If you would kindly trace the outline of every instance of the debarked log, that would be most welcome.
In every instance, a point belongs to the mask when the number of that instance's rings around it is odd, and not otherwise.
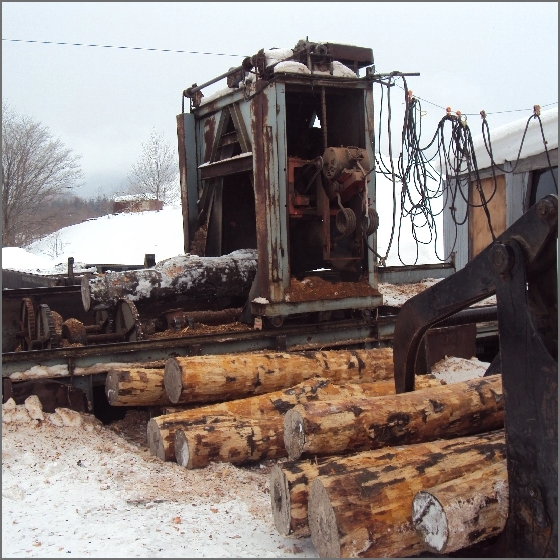
[[[330,380],[322,378],[312,378],[293,387],[261,395],[213,404],[153,418],[148,422],[148,442],[151,452],[163,461],[175,460],[174,435],[177,429],[188,429],[196,420],[200,424],[205,424],[203,417],[229,416],[231,419],[240,418],[280,417],[299,403],[324,399],[334,399],[352,396],[369,396],[395,393],[394,381],[382,381],[371,383],[336,385],[332,384]],[[416,381],[417,385],[427,384],[432,385],[441,383],[432,376],[420,376],[422,380]],[[283,435],[282,424],[279,429]]]
[[[164,387],[163,379],[164,375],[164,368],[149,368],[135,367],[132,365],[129,367],[123,367],[111,369],[107,374],[105,384],[105,391],[108,402],[112,406],[163,406],[171,404]]]
[[[213,402],[237,399],[272,392],[293,386],[306,380],[318,376],[327,378],[337,384],[349,382],[358,383],[392,379],[393,375],[392,349],[382,348],[367,350],[282,353],[247,353],[169,358],[165,367],[164,385],[172,403]]]
[[[441,554],[453,552],[472,545],[490,537],[500,534],[504,528],[507,518],[509,505],[508,501],[509,493],[507,463],[505,460],[461,477],[419,492],[414,497],[412,507],[412,520],[417,533],[428,550]]]
[[[504,423],[504,407],[501,374],[452,384],[384,397],[340,399],[332,402],[325,401],[299,404],[287,413],[284,420],[284,439],[290,460],[299,459],[302,454],[325,455],[374,449],[390,445],[401,445],[469,435],[502,428]]]
[[[311,460],[289,461],[273,466],[270,473],[269,480],[272,513],[275,525],[279,533],[286,536],[302,537],[310,535],[308,521],[308,497],[310,484],[317,477],[349,472],[372,466],[382,467],[405,462],[409,460],[419,463],[421,458],[438,457],[449,449],[457,453],[461,446],[480,445],[483,440],[486,444],[505,441],[503,432],[499,432],[450,440],[439,440],[406,446],[393,447],[357,453],[352,455],[315,458]]]
[[[209,298],[239,296],[247,296],[256,273],[257,259],[256,250],[242,249],[220,257],[201,257],[189,254],[181,255],[160,262],[154,268],[116,272],[110,272],[91,278],[84,275],[81,285],[82,303],[86,311],[99,304],[112,306],[121,298],[125,297],[133,301],[152,300],[181,295],[196,298]]]
[[[506,453],[505,439],[502,431],[499,439],[493,434],[483,434],[471,439],[467,446],[461,438],[448,441],[445,450],[431,454],[414,457],[414,446],[409,446],[410,453],[401,460],[343,473],[316,477],[311,484],[309,491],[308,515],[311,538],[320,557],[408,557],[424,551],[424,544],[415,530],[412,520],[412,500],[418,491],[447,482],[505,459]]]
[[[251,461],[282,458],[286,456],[282,430],[282,417],[240,418],[231,421],[226,421],[208,425],[179,429],[175,433],[175,454],[177,463],[188,469],[202,468],[213,462],[226,462],[238,465]]]

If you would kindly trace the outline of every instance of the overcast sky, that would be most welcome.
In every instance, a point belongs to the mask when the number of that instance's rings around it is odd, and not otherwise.
[[[170,144],[176,149],[176,116],[181,110],[181,92],[195,82],[202,83],[241,63],[244,56],[255,54],[260,48],[293,47],[299,39],[348,43],[373,48],[377,72],[420,72],[420,76],[407,80],[415,95],[440,106],[475,114],[468,119],[474,135],[480,132],[479,110],[486,109],[492,128],[530,114],[534,104],[548,105],[558,101],[558,6],[557,2],[461,3],[333,3],[151,3],[51,3],[2,2],[2,38],[124,46],[234,54],[239,56],[222,56],[108,48],[55,45],[2,41],[2,96],[17,112],[29,115],[47,125],[53,135],[80,156],[86,184],[75,193],[85,197],[124,191],[128,174],[153,128],[163,133]],[[445,111],[424,101],[423,109],[427,111],[423,127],[426,138],[432,134]],[[206,93],[225,87],[225,81],[207,89]]]

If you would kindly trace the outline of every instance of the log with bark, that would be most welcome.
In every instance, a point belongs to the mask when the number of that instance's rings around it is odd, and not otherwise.
[[[401,445],[474,434],[502,428],[504,421],[504,407],[501,374],[443,386],[378,398],[354,398],[299,404],[287,413],[284,420],[284,438],[289,458],[293,460],[299,459],[304,452],[313,455],[325,455],[374,449],[390,445]]]
[[[199,299],[238,296],[247,296],[256,273],[257,259],[256,250],[244,249],[219,257],[200,257],[196,255],[186,254],[162,261],[153,268],[118,272],[110,272],[91,278],[85,275],[82,280],[81,286],[82,302],[86,312],[96,305],[103,304],[111,307],[121,298],[126,297],[133,301],[159,299],[181,295]]]
[[[506,450],[504,433],[486,433],[470,439],[468,444],[461,438],[447,441],[447,446],[438,453],[415,455],[416,445],[408,446],[408,451],[402,459],[347,472],[315,477],[309,488],[308,515],[311,538],[320,557],[406,557],[418,554],[426,550],[412,523],[412,501],[416,493],[424,488],[435,486],[473,472],[505,459]]]
[[[345,456],[321,457],[311,460],[289,461],[273,466],[269,478],[269,483],[272,511],[275,525],[279,533],[286,536],[302,537],[310,535],[308,521],[308,496],[310,484],[316,477],[348,472],[372,466],[382,466],[405,462],[408,457],[414,457],[416,461],[423,457],[439,456],[449,448],[455,449],[462,445],[480,444],[482,436],[487,443],[503,440],[503,434],[498,432],[489,435],[468,437],[451,440],[439,440],[406,446],[394,447],[362,452]]]
[[[290,388],[266,394],[194,408],[173,414],[152,418],[147,425],[148,441],[151,453],[165,461],[175,460],[175,452],[174,435],[177,429],[188,429],[193,422],[205,416],[230,416],[231,419],[242,418],[282,417],[285,413],[299,403],[324,399],[333,399],[351,396],[376,396],[395,393],[394,381],[381,381],[372,383],[335,385],[328,379],[320,378],[313,378]],[[418,376],[417,386],[436,386],[442,383],[433,376]],[[283,436],[282,424],[279,429]],[[205,424],[202,420],[198,424]]]
[[[111,406],[163,406],[172,404],[165,391],[163,380],[164,375],[164,371],[163,367],[157,368],[134,367],[132,364],[130,367],[123,367],[111,369],[107,374],[105,384],[105,391],[108,401]]]
[[[226,401],[267,393],[293,386],[307,379],[319,376],[331,379],[333,383],[357,383],[393,379],[393,365],[392,350],[387,348],[368,350],[283,353],[248,353],[183,357],[171,358],[166,361],[164,383],[168,396],[173,403],[207,402]]]
[[[176,460],[178,464],[188,469],[202,468],[213,462],[226,462],[237,465],[252,461],[285,457],[286,453],[283,438],[281,417],[241,418],[209,425],[178,429],[175,433],[174,443]]]
[[[419,492],[414,497],[412,505],[412,520],[417,533],[428,550],[441,554],[447,554],[475,544],[483,540],[501,533],[507,520],[509,502],[507,463],[505,460],[461,477]]]
[[[238,465],[251,461],[282,458],[287,456],[283,435],[283,423],[282,410],[289,406],[290,396],[285,392],[280,396],[284,406],[272,409],[269,413],[253,415],[249,417],[238,416],[230,422],[222,422],[208,426],[194,426],[176,430],[174,439],[175,457],[178,464],[189,469],[205,467],[211,462],[227,462]],[[358,395],[380,395],[394,393],[394,383],[390,381],[381,381],[376,383],[350,384],[342,386],[334,385],[325,380],[323,384],[296,386],[292,406],[305,400],[345,398]],[[419,385],[440,386],[440,381],[424,376]],[[310,388],[311,392],[305,392],[305,388]]]

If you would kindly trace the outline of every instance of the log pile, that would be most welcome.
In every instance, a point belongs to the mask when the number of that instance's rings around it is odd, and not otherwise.
[[[417,376],[414,392],[395,395],[391,349],[375,350],[292,353],[260,353],[168,359],[164,368],[115,368],[107,378],[107,397],[116,405],[184,406],[188,408],[150,419],[147,432],[150,451],[162,460],[174,460],[187,469],[202,468],[213,462],[227,462],[237,465],[259,460],[289,458],[273,466],[270,476],[271,507],[276,528],[283,536],[310,536],[320,557],[405,557],[427,552],[446,555],[497,535],[504,529],[508,507],[508,488],[501,375],[496,375],[447,385],[431,376]]]
[[[327,455],[371,449],[467,435],[503,428],[504,413],[501,376],[496,375],[443,386],[436,390],[426,389],[376,399],[360,398],[341,399],[331,402],[327,401],[303,403],[295,407],[286,414],[284,421],[284,438],[290,459],[295,460],[304,454],[317,455]]]
[[[299,403],[318,401],[324,399],[334,400],[352,397],[372,397],[395,394],[394,381],[385,380],[369,383],[349,383],[337,386],[328,379],[314,378],[292,387],[262,395],[213,404],[153,418],[147,423],[148,442],[151,453],[165,461],[176,460],[185,467],[204,466],[202,456],[195,461],[192,457],[196,454],[194,440],[183,435],[177,435],[177,431],[197,433],[199,445],[212,446],[213,450],[207,461],[223,461],[238,464],[248,461],[272,457],[267,450],[268,441],[260,443],[259,435],[255,437],[254,432],[274,428],[275,440],[279,442],[276,458],[287,456],[283,438],[283,421],[285,413]],[[442,384],[432,376],[419,376],[417,387],[436,387]],[[176,438],[180,438],[182,451],[177,455]],[[231,446],[231,440],[239,442],[234,450]],[[253,432],[249,431],[249,423]],[[185,460],[185,455],[191,459]]]
[[[439,554],[453,552],[499,534],[504,529],[508,508],[508,489],[501,376],[493,376],[438,387],[420,389],[410,393],[373,398],[351,398],[300,403],[284,416],[284,439],[291,460],[274,466],[270,475],[271,507],[275,525],[280,534],[295,537],[310,536],[320,557],[408,557],[427,551]],[[300,460],[301,454],[313,457],[308,460]]]
[[[393,383],[384,381],[374,383],[335,385],[326,380],[317,379],[311,384],[303,383],[290,390],[282,392],[276,402],[283,404],[271,413],[248,417],[241,416],[233,417],[231,421],[223,421],[208,425],[200,425],[176,430],[174,438],[175,457],[178,464],[190,469],[204,467],[211,462],[227,462],[238,465],[251,461],[282,458],[288,456],[283,435],[283,411],[290,406],[295,406],[296,402],[307,402],[320,400],[326,398],[330,400],[343,399],[357,396],[368,397],[387,395],[394,392]],[[441,386],[440,380],[426,378],[418,383],[422,386]]]

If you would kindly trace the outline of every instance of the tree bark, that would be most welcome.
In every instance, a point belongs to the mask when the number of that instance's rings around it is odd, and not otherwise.
[[[392,350],[387,348],[367,350],[284,353],[248,353],[170,358],[166,363],[164,381],[167,393],[172,403],[211,402],[232,400],[271,392],[293,386],[306,380],[318,376],[328,378],[334,383],[358,383],[392,379],[393,371]]]
[[[444,451],[417,457],[414,453],[415,446],[408,446],[408,452],[402,459],[349,472],[316,477],[309,488],[308,515],[311,538],[320,557],[408,557],[424,551],[424,545],[414,528],[412,520],[412,501],[416,493],[424,488],[441,484],[505,459],[506,453],[505,439],[501,431],[500,439],[496,439],[496,434],[484,434],[472,439],[468,446],[459,440],[449,441]]]
[[[174,439],[176,462],[187,469],[202,468],[213,462],[226,462],[238,465],[251,461],[282,458],[286,456],[282,430],[282,417],[245,418],[222,422],[208,426],[200,426],[176,430]]]
[[[290,460],[299,459],[303,453],[322,455],[361,451],[383,447],[387,445],[400,445],[469,435],[502,428],[504,420],[501,374],[448,385],[378,398],[356,398],[342,399],[332,402],[302,403],[287,413],[284,420],[284,439]]]
[[[475,544],[487,538],[498,535],[504,529],[508,513],[508,499],[509,493],[507,463],[505,460],[461,477],[419,492],[415,495],[412,505],[412,521],[418,535],[428,550],[441,554],[456,551]]]
[[[110,405],[113,406],[163,406],[172,404],[165,391],[163,380],[164,374],[164,368],[143,368],[130,366],[112,369],[107,374],[105,384],[105,392]]]
[[[332,384],[330,380],[322,378],[313,378],[290,388],[262,395],[199,407],[151,419],[148,424],[148,441],[151,453],[165,461],[175,460],[174,435],[177,429],[187,430],[196,420],[200,424],[204,424],[202,417],[228,416],[232,419],[239,418],[281,417],[289,410],[299,403],[327,398],[332,399],[347,397],[354,395],[367,396],[387,394],[395,394],[394,381],[382,381],[373,383],[336,385]],[[416,383],[423,384],[439,384],[440,382],[431,376],[420,376],[424,379]],[[282,433],[282,424],[279,429]]]
[[[492,445],[505,442],[503,430],[492,433],[449,440],[439,440],[406,446],[386,448],[358,453],[345,456],[321,457],[310,460],[290,461],[275,465],[271,470],[269,481],[272,513],[275,525],[279,533],[285,536],[306,537],[310,535],[308,520],[308,498],[310,485],[316,477],[350,472],[368,467],[381,467],[393,464],[404,464],[409,460],[418,463],[428,457],[439,457],[450,449],[455,453],[464,448],[471,449],[474,445],[479,446],[483,444]]]
[[[215,424],[208,426],[195,426],[176,430],[174,438],[175,456],[177,463],[189,469],[205,467],[211,462],[228,462],[238,465],[251,461],[287,457],[283,436],[283,419],[281,410],[289,406],[284,394],[283,406],[262,414],[260,409],[258,415],[251,417],[237,417],[234,421]],[[298,386],[297,391],[311,387],[310,393],[302,392],[292,400],[317,399],[325,397],[332,398],[346,398],[351,395],[381,394],[385,392],[394,392],[394,382],[381,382],[356,385],[337,386],[327,383],[320,387],[310,385]],[[434,379],[425,379],[421,383],[440,383]]]
[[[84,276],[81,284],[82,302],[86,312],[95,305],[102,304],[112,306],[121,298],[126,297],[133,301],[168,298],[181,294],[195,298],[213,298],[227,296],[244,296],[248,295],[256,270],[256,250],[243,249],[221,257],[202,257],[188,254],[179,256],[160,262],[153,268],[119,272],[110,272],[91,278]]]

